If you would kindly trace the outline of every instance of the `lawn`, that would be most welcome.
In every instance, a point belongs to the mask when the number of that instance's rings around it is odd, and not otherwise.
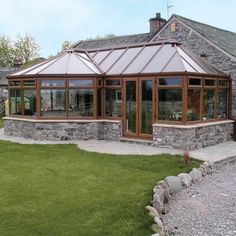
[[[3,126],[3,121],[1,116],[0,118],[0,128],[4,127]]]
[[[0,141],[0,148],[0,235],[7,236],[51,235],[86,236],[123,236],[130,235],[139,236],[150,235],[150,228],[151,222],[144,208],[150,201],[152,197],[152,188],[156,182],[168,175],[175,175],[180,172],[188,171],[199,163],[193,161],[191,165],[185,166],[181,157],[165,155],[148,157],[144,156],[120,156],[90,153],[80,150],[74,145],[23,145]]]

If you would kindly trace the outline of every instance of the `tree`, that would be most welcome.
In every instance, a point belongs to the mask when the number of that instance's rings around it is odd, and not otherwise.
[[[88,40],[92,40],[101,39],[107,39],[112,38],[117,36],[115,35],[111,33],[112,34],[107,34],[103,36],[90,37],[86,39]]]
[[[5,36],[0,36],[0,67],[11,67],[14,63],[15,56],[14,55],[14,49],[13,44],[10,39],[9,37]]]
[[[70,41],[67,40],[62,43],[62,47],[61,51],[65,51],[71,48],[74,43]]]
[[[18,35],[17,41],[15,42],[14,46],[15,58],[21,60],[22,64],[26,64],[35,59],[39,56],[38,52],[40,48],[33,37],[29,35],[25,35],[25,36]]]

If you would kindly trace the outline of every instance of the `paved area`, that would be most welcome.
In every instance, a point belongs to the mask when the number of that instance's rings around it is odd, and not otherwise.
[[[218,170],[211,175],[203,177],[199,182],[184,190],[171,199],[168,205],[168,212],[163,218],[164,227],[170,235],[175,235],[188,236],[192,235],[197,236],[236,236],[236,161],[219,167]]]
[[[40,141],[22,138],[20,137],[4,136],[4,130],[0,128],[0,140],[9,141],[24,144],[76,144],[80,148],[87,151],[93,152],[113,154],[118,154],[116,155],[122,154],[126,155],[130,154],[137,155],[154,155],[166,153],[175,155],[176,154],[183,154],[183,151],[170,148],[160,148],[149,146],[142,145],[138,144],[134,144],[122,142],[118,142],[102,140],[97,140],[75,141]],[[219,144],[214,146],[193,151],[190,152],[190,156],[199,160],[216,162],[224,160],[236,156],[236,142],[224,142],[226,143]]]

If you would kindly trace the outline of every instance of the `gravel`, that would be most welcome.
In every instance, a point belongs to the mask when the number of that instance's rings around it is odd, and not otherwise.
[[[196,183],[171,198],[167,206],[167,213],[163,217],[163,221],[164,227],[168,235],[195,236],[236,236],[236,162],[232,162],[218,167],[216,171],[211,175],[208,175],[202,178]]]

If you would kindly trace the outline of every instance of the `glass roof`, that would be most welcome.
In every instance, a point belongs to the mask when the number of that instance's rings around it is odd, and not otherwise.
[[[149,43],[116,48],[112,48],[83,51],[83,50],[78,51],[70,50],[60,54],[39,64],[23,70],[11,75],[12,76],[37,75],[61,75],[65,74],[72,75],[112,75],[153,74],[181,72],[185,72],[207,74],[218,74],[225,75],[224,73],[208,64],[185,49],[177,43],[157,42],[153,43]]]

